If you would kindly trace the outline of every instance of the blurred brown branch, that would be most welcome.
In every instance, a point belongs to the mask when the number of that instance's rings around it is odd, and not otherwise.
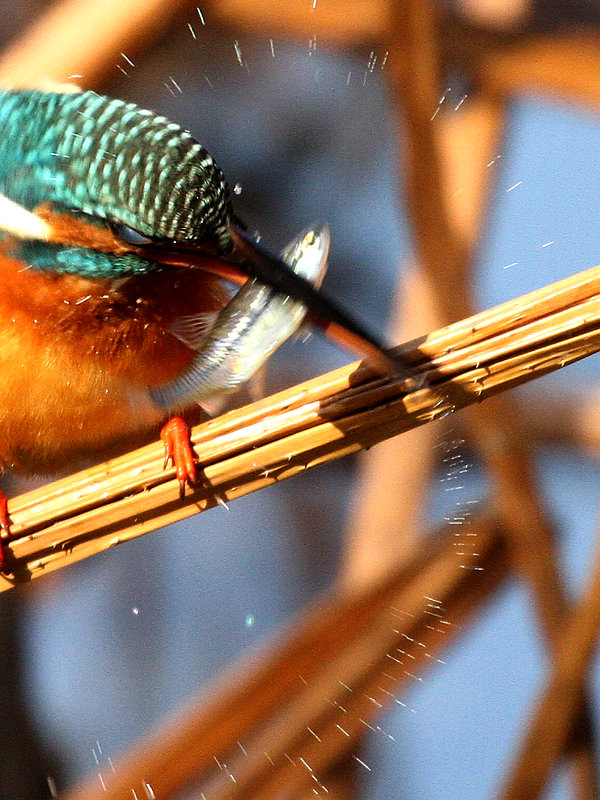
[[[589,583],[565,625],[554,655],[554,662],[531,719],[521,747],[505,786],[498,796],[502,800],[533,800],[542,796],[551,772],[569,739],[573,736],[576,717],[586,691],[587,675],[600,631],[600,548],[598,544]]]
[[[390,46],[390,70],[407,137],[405,164],[407,210],[411,219],[420,260],[435,292],[442,319],[449,320],[472,313],[471,287],[475,245],[481,235],[482,204],[491,176],[489,166],[496,161],[490,152],[486,170],[477,172],[476,166],[465,167],[466,146],[461,137],[458,141],[456,130],[463,115],[439,107],[443,84],[442,47],[458,44],[457,51],[469,58],[478,50],[466,48],[461,35],[454,39],[441,23],[439,5],[427,0],[401,0],[392,4],[395,31],[402,31]],[[503,396],[468,411],[464,421],[491,481],[491,495],[504,525],[515,568],[528,583],[549,649],[553,651],[561,636],[567,615],[567,598],[563,587],[554,540],[554,528],[536,483],[532,446],[510,397]],[[470,103],[472,116],[479,110],[479,149],[492,146],[500,149],[500,135],[507,117],[507,91],[500,91],[491,81],[482,81],[475,101]],[[578,719],[581,736],[571,769],[576,795],[584,799],[599,793],[595,769],[589,769],[596,743],[586,694],[582,691]],[[463,69],[478,80],[476,58]],[[501,39],[500,53],[509,54],[513,50],[506,38]],[[455,137],[441,135],[453,127],[444,121],[454,119]],[[467,200],[456,201],[457,193],[467,187]],[[480,51],[480,62],[487,64],[490,53]],[[479,44],[490,46],[493,36]],[[522,41],[516,46],[519,52],[526,47]],[[522,87],[524,70],[519,78]],[[449,63],[457,63],[457,55]]]
[[[76,84],[90,88],[99,84],[125,49],[130,57],[135,55],[141,45],[145,45],[159,34],[169,20],[185,4],[181,0],[70,0],[63,0],[52,5],[23,36],[4,52],[0,58],[0,85],[4,87],[23,88],[42,86],[46,82],[66,83],[73,74],[81,75],[76,80]]]
[[[407,563],[365,590],[337,593],[317,603],[290,622],[285,633],[258,654],[234,664],[211,689],[203,691],[185,709],[136,746],[126,759],[105,775],[104,800],[126,800],[149,784],[155,797],[170,797],[201,777],[209,797],[220,799],[266,800],[285,792],[288,797],[320,786],[327,768],[340,756],[351,752],[364,732],[384,707],[395,701],[404,687],[414,681],[426,666],[435,665],[438,652],[454,641],[472,614],[508,573],[508,558],[497,518],[480,514],[467,528],[477,542],[478,555],[465,558],[457,553],[455,531],[451,526],[425,541]],[[90,800],[99,796],[98,777],[69,793],[63,800]]]

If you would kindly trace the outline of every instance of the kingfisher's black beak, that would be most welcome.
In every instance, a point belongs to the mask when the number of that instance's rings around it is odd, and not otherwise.
[[[231,233],[234,244],[233,250],[227,261],[235,268],[303,304],[308,310],[308,320],[324,331],[327,336],[338,344],[369,360],[382,369],[385,374],[405,375],[411,370],[403,359],[387,354],[385,344],[308,281],[296,273],[282,260],[264,248],[245,232],[235,229]]]
[[[249,235],[237,228],[232,227],[230,231],[233,247],[226,257],[214,250],[209,251],[205,244],[201,249],[168,246],[160,249],[144,248],[144,254],[156,261],[202,269],[234,283],[243,283],[249,278],[255,278],[276,291],[302,303],[307,309],[308,321],[323,330],[326,335],[337,344],[368,360],[384,374],[409,377],[412,367],[400,356],[389,355],[384,343],[308,281],[296,273],[280,258],[272,254]]]

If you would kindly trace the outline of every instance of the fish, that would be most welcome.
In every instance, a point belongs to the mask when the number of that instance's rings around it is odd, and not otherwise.
[[[196,403],[206,408],[213,401],[233,392],[257,373],[274,352],[303,325],[308,310],[304,304],[280,293],[256,279],[250,279],[219,313],[214,315],[201,314],[182,317],[175,321],[169,330],[196,353],[188,367],[174,379],[150,390],[150,397],[156,406],[172,413]],[[314,223],[295,236],[281,252],[281,258],[294,272],[310,281],[318,289],[325,275],[330,244],[330,230],[326,223]]]

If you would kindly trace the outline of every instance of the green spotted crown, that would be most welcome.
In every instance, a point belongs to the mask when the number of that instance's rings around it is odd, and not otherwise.
[[[229,224],[232,216],[228,188],[222,172],[207,151],[178,125],[136,105],[89,92],[63,94],[28,91],[0,91],[0,192],[31,211],[44,201],[101,220],[124,224],[149,237],[195,245],[209,240],[224,254],[230,247]]]

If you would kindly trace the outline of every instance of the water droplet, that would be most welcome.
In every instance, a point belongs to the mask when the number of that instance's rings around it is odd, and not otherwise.
[[[132,613],[137,616],[138,614],[139,616],[140,611],[138,607],[132,607]]]
[[[248,628],[253,627],[253,626],[255,622],[255,616],[252,614],[248,614],[245,618],[245,626]]]

